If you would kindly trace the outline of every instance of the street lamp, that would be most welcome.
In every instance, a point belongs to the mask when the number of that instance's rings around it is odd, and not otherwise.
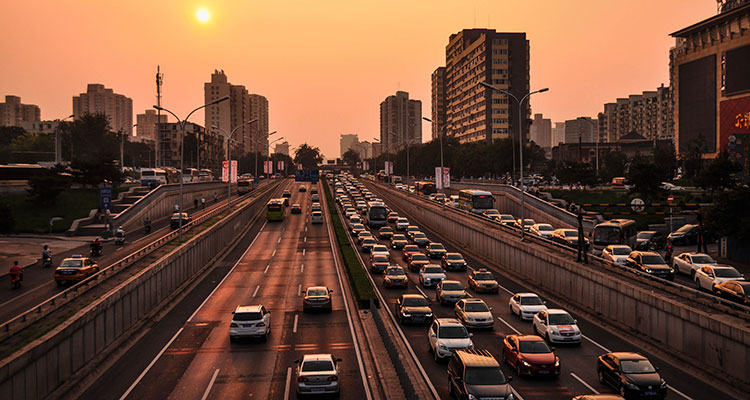
[[[55,164],[59,164],[62,162],[61,151],[61,143],[59,139],[59,134],[60,124],[67,119],[74,118],[74,114],[64,118],[57,121],[58,123],[55,130]],[[71,155],[71,161],[72,159],[72,153]]]
[[[533,94],[545,92],[549,90],[549,88],[544,88],[536,91],[530,92],[523,96],[520,100],[511,93],[505,90],[493,87],[490,83],[480,81],[479,84],[485,87],[485,88],[500,92],[514,99],[517,103],[519,112],[518,125],[519,147],[519,160],[520,158],[519,169],[520,173],[519,177],[521,193],[521,240],[523,241],[525,237],[525,233],[523,224],[524,222],[525,192],[523,182],[523,139],[522,135],[523,105],[524,101]]]
[[[120,156],[120,163],[121,171],[124,171],[124,138],[126,134],[127,133],[133,131],[131,130],[139,125],[137,123],[132,125],[129,129],[121,133],[121,137]]]
[[[194,109],[182,120],[173,112],[165,108],[158,105],[154,105],[153,108],[160,111],[164,111],[174,116],[180,126],[181,130],[180,157],[179,191],[179,198],[180,206],[179,213],[184,212],[183,191],[184,157],[184,144],[185,126],[190,116],[197,111],[208,106],[214,105],[229,99],[229,96],[225,96],[212,101]],[[178,240],[181,241],[182,231],[182,223],[183,219],[181,215],[178,219]]]
[[[443,147],[443,137],[445,129],[449,123],[444,123],[438,130],[438,134],[440,145],[440,168],[441,180],[442,184],[441,187],[441,191],[444,192],[445,182],[443,182],[444,174],[444,170]],[[424,117],[422,119],[429,122],[430,124],[434,124],[430,118]],[[437,182],[437,176],[436,179]]]
[[[258,165],[257,160],[258,152],[259,154],[258,148],[260,145],[260,139],[262,138],[259,138],[255,140],[251,139],[255,145],[255,172],[254,179],[258,180],[258,174],[257,167]],[[275,131],[268,133],[267,137],[269,137],[277,133],[277,131]]]
[[[597,131],[595,144],[596,152],[596,175],[598,178],[599,174],[599,135]],[[595,125],[593,120],[582,117],[578,117],[577,119],[583,121],[585,121],[591,123],[592,129],[592,133],[594,130]],[[580,139],[580,134],[579,136],[579,141]]]
[[[373,166],[372,171],[374,175],[377,167],[375,161],[377,157],[374,154],[374,146],[373,148],[373,155],[372,160],[373,162]],[[373,144],[376,142],[380,142],[380,139],[378,138],[372,138]],[[381,144],[381,153],[382,151],[382,142]]]
[[[267,152],[267,159],[269,163],[269,173],[268,171],[269,177],[268,177],[270,180],[270,175],[273,170],[273,165],[271,161],[270,160],[270,152],[271,144],[272,144],[284,139],[284,137],[280,137],[268,143]],[[274,133],[276,132],[275,130]]]
[[[404,138],[404,142],[406,143],[406,168],[407,166],[406,173],[406,182],[408,183],[410,179],[410,163],[409,150],[412,140],[408,138]],[[397,134],[389,130],[389,134],[398,138]]]
[[[214,125],[212,125],[212,129],[218,130],[224,134],[226,138],[227,158],[227,191],[228,195],[227,202],[227,211],[231,210],[231,162],[230,141],[235,133],[238,129],[251,124],[257,122],[257,118],[245,122],[239,125],[234,128],[229,132],[225,130]]]

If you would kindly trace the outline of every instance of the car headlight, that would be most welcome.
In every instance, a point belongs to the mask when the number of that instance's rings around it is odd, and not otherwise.
[[[662,379],[660,384],[660,388],[664,389],[665,388],[667,387],[667,382]]]
[[[506,398],[506,400],[515,400],[515,398],[513,394],[509,394]]]
[[[674,271],[674,268],[670,268],[669,271],[670,273],[674,273],[675,269]]]
[[[552,333],[558,335],[560,334],[559,329],[554,327],[552,327],[551,330]]]
[[[639,387],[636,385],[630,382],[627,382],[625,386],[626,388],[635,390],[639,390]]]
[[[522,365],[524,365],[526,367],[530,367],[531,365],[531,364],[524,360],[522,361]]]
[[[425,317],[429,318],[432,317],[432,313],[429,313],[425,314]]]
[[[469,400],[478,400],[478,398],[472,394],[469,394],[468,397]]]
[[[649,268],[645,268],[645,272],[650,274],[651,272],[652,274],[653,270]]]
[[[411,314],[405,313],[402,312],[402,316],[405,317],[411,317]]]
[[[560,358],[556,359],[554,366],[557,367],[561,366],[560,365],[560,363],[559,359]]]
[[[471,343],[468,345],[468,349],[474,349],[474,345],[475,344]]]

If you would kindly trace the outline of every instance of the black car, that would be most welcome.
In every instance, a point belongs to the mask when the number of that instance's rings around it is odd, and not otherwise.
[[[404,234],[394,234],[391,238],[391,247],[395,249],[401,249],[408,244],[408,242]]]
[[[417,232],[412,235],[412,239],[413,243],[420,247],[424,247],[428,245],[430,243],[430,239],[423,233],[421,232]]]
[[[667,264],[665,260],[658,253],[651,251],[632,251],[626,260],[626,265],[630,267],[650,275],[669,280],[674,280],[675,272],[674,268]]]
[[[658,375],[658,368],[654,367],[647,358],[638,353],[620,352],[601,354],[597,360],[597,370],[599,381],[603,384],[607,384],[619,391],[620,395],[626,399],[665,399],[668,384]]]
[[[446,253],[441,260],[442,267],[446,270],[456,270],[465,271],[467,268],[467,264],[466,262],[460,253]]]
[[[381,239],[386,240],[390,240],[394,233],[393,228],[385,226],[387,227],[381,227],[378,231],[378,237]]]
[[[666,243],[666,239],[665,235],[660,232],[656,231],[642,231],[637,233],[635,246],[634,250],[656,250],[663,249]]]
[[[398,320],[402,324],[408,322],[421,324],[423,323],[430,324],[433,318],[433,314],[428,301],[425,297],[419,294],[404,294],[399,297],[395,306]]]
[[[699,228],[697,224],[686,224],[681,227],[668,235],[667,240],[674,245],[692,245],[697,244],[698,236],[698,232]]]
[[[192,218],[187,214],[189,213],[181,213],[177,212],[179,213],[173,213],[173,214],[170,220],[170,228],[175,229],[179,228],[180,220],[181,218],[182,220],[182,226],[184,226],[188,223],[192,221]]]
[[[298,190],[300,192],[306,192],[306,190],[307,190],[305,186],[300,186]]]
[[[291,205],[290,212],[292,214],[301,214],[301,208],[300,204],[296,203]]]
[[[282,194],[282,197],[286,198],[290,198],[291,197],[291,193],[290,190],[284,190]]]

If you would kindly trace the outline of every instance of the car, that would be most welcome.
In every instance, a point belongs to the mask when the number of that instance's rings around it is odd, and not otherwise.
[[[500,364],[488,350],[480,349],[468,349],[455,351],[448,363],[449,392],[452,398],[467,399],[482,399],[480,398],[515,400],[509,383],[513,381],[511,377],[506,377],[501,368]]]
[[[357,215],[351,215],[348,220],[350,225],[353,224],[361,224],[363,223],[361,217]]]
[[[547,309],[539,312],[533,317],[532,326],[535,332],[551,343],[568,343],[581,344],[582,339],[582,335],[576,320],[571,317],[569,313],[561,309]]]
[[[476,292],[480,292],[499,293],[499,284],[490,271],[484,268],[480,268],[471,272],[468,278],[468,286]]]
[[[696,270],[694,280],[697,289],[701,289],[715,292],[715,286],[722,282],[730,280],[744,280],[744,275],[740,274],[734,267],[727,265],[706,265]]]
[[[299,186],[298,191],[301,192],[306,192],[307,190],[305,186]]]
[[[417,272],[421,270],[422,266],[426,265],[430,263],[430,259],[425,255],[421,253],[410,253],[407,261],[409,270],[413,272]]]
[[[377,241],[371,236],[367,236],[369,237],[366,237],[360,242],[361,248],[363,252],[370,252],[372,249],[377,243]]]
[[[387,217],[388,224],[389,223],[396,223],[399,218],[399,214],[396,212],[390,212]]]
[[[727,280],[715,285],[714,289],[714,293],[719,296],[750,307],[750,282],[743,280]]]
[[[718,263],[707,254],[703,253],[689,252],[685,252],[673,258],[673,267],[676,273],[681,273],[689,275],[691,279],[694,278],[696,270],[704,266],[715,265]]]
[[[601,257],[606,260],[612,263],[619,265],[626,265],[628,256],[632,253],[632,249],[626,245],[607,245],[602,251]]]
[[[390,266],[390,262],[389,257],[381,254],[371,254],[370,259],[370,270],[375,273],[382,273]]]
[[[282,194],[282,197],[285,198],[290,198],[291,196],[291,191],[289,190],[284,190]]]
[[[498,220],[500,215],[501,215],[499,211],[495,209],[487,209],[480,214],[486,218],[494,220]]]
[[[290,209],[290,213],[293,214],[301,214],[302,211],[301,206],[300,204],[296,203],[292,204],[292,205]]]
[[[492,308],[488,307],[484,300],[477,298],[464,298],[455,303],[454,310],[456,316],[464,325],[470,328],[494,328],[494,318],[492,314]]]
[[[527,218],[523,220],[523,230],[525,231],[529,231],[531,227],[532,226],[537,223],[532,219]],[[522,223],[521,219],[519,217],[514,224],[514,227],[521,229]]]
[[[366,238],[370,238],[374,239],[373,235],[369,231],[363,230],[365,231],[361,231],[357,234],[356,239],[358,244],[361,245],[363,240]]]
[[[301,359],[295,360],[296,392],[298,397],[309,394],[316,395],[320,394],[325,395],[338,395],[340,391],[339,383],[339,364],[343,360],[340,358],[336,358],[330,354],[306,354]]]
[[[427,245],[426,251],[428,256],[432,259],[441,259],[447,252],[446,248],[440,243],[436,242],[432,242]]]
[[[320,203],[316,202],[313,202],[311,205],[311,211],[321,211],[321,207]]]
[[[436,299],[441,305],[450,304],[454,304],[460,300],[467,297],[467,294],[464,288],[459,281],[453,280],[441,280],[436,287]]]
[[[681,186],[675,185],[671,183],[667,182],[661,182],[660,187],[662,190],[673,191],[685,191],[685,188]]]
[[[553,351],[542,338],[536,335],[514,335],[504,336],[502,353],[504,361],[516,370],[517,376],[530,375],[559,377],[560,373],[560,361]]]
[[[401,324],[408,322],[421,324],[426,323],[428,324],[432,322],[433,314],[425,297],[419,294],[402,294],[397,300],[395,307],[396,309],[397,318]]]
[[[412,242],[418,246],[423,247],[427,246],[430,242],[430,240],[424,233],[420,232],[415,232],[412,236]]]
[[[316,195],[314,194],[318,194],[318,192],[317,187],[313,186],[311,189],[311,194]]]
[[[429,287],[436,286],[438,283],[446,278],[446,276],[442,268],[438,265],[433,264],[429,264],[422,267],[419,272],[419,280],[420,284],[424,287]]]
[[[354,215],[356,215],[356,211],[354,208],[350,207],[346,207],[345,210],[345,216],[348,218]]]
[[[371,250],[372,254],[380,255],[384,255],[385,256],[390,257],[390,253],[386,245],[376,244]]]
[[[405,235],[401,234],[394,234],[391,238],[391,247],[395,249],[403,249],[408,243],[407,239],[406,239]]]
[[[320,198],[318,194],[312,194],[311,197],[311,201],[314,202],[319,202],[320,200]]]
[[[454,252],[446,253],[441,257],[441,264],[444,269],[448,271],[452,270],[465,271],[467,268],[467,264],[463,257],[460,253]]]
[[[270,335],[271,329],[271,313],[261,304],[256,305],[240,305],[233,311],[229,329],[230,341],[245,337],[253,337],[260,338],[267,342]]]
[[[191,217],[188,213],[184,212],[177,212],[173,213],[170,219],[170,225],[171,229],[178,229],[180,224],[180,219],[182,222],[182,226],[184,226],[192,221]]]
[[[364,225],[360,223],[361,224],[354,224],[350,225],[350,231],[351,231],[353,235],[358,235],[360,232],[365,231],[366,231],[366,229]]]
[[[378,236],[380,239],[387,240],[391,239],[394,234],[394,230],[390,227],[386,226],[385,227],[381,227],[378,231]]]
[[[312,211],[311,214],[311,223],[314,224],[322,224],[323,222],[323,215],[321,211]]]
[[[500,214],[497,218],[497,219],[500,223],[501,224],[509,226],[513,226],[515,224],[515,220],[516,220],[514,216],[510,214]]]
[[[404,231],[409,226],[409,222],[407,218],[401,217],[400,217],[396,220],[395,225],[395,229],[398,231]]]
[[[523,320],[532,320],[534,315],[538,312],[547,309],[546,304],[539,296],[533,293],[516,293],[509,299],[509,308],[512,313],[518,316]]]
[[[577,229],[561,228],[562,229],[557,229],[551,232],[550,239],[556,242],[569,247],[576,249],[578,245],[578,233]],[[586,247],[587,249],[590,241],[586,238],[584,238]]]
[[[405,245],[402,249],[402,258],[403,260],[408,262],[410,254],[412,253],[421,253],[421,251],[418,246],[414,245]]]
[[[70,257],[64,258],[60,264],[55,270],[54,278],[57,285],[62,285],[69,282],[79,282],[100,271],[100,268],[97,263],[88,257],[84,257],[79,254],[75,254]]]
[[[615,394],[589,394],[585,395],[574,396],[572,400],[623,400],[623,397]]]
[[[433,321],[428,330],[428,334],[429,350],[433,353],[435,361],[439,361],[445,358],[451,357],[456,350],[473,349],[474,345],[471,339],[472,334],[469,333],[466,328],[461,322],[454,318],[438,318]]]
[[[386,287],[401,287],[405,288],[408,287],[408,278],[405,272],[402,267],[396,265],[392,265],[387,267],[383,273],[384,274],[383,281],[383,285]]]
[[[699,227],[697,224],[686,224],[681,227],[668,235],[667,240],[671,243],[676,246],[683,245],[695,245],[698,239]]]
[[[626,259],[626,265],[631,268],[635,269],[650,275],[664,279],[670,280],[674,280],[674,269],[666,263],[660,254],[652,251],[632,251]]]
[[[635,246],[634,250],[653,250],[664,249],[666,242],[666,237],[661,232],[657,231],[642,231],[637,233]]]
[[[530,234],[535,235],[539,237],[547,239],[551,239],[551,236],[554,229],[550,224],[542,223],[538,223],[531,226],[528,230]]]
[[[323,309],[328,311],[332,311],[332,303],[331,294],[334,290],[329,289],[325,286],[312,286],[302,291],[303,299],[303,312],[318,309]]]
[[[658,373],[658,369],[652,365],[648,359],[639,353],[627,352],[610,352],[597,357],[597,373],[600,383],[612,386],[624,399],[636,398],[640,399],[645,397],[662,399],[666,398],[667,384]]]
[[[405,234],[409,239],[413,239],[413,235],[416,233],[421,232],[419,227],[415,225],[408,225],[405,230]]]

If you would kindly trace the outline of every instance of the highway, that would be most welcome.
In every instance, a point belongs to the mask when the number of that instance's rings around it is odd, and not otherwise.
[[[523,399],[570,399],[573,395],[589,393],[614,393],[613,389],[598,382],[596,367],[596,356],[611,351],[637,351],[647,356],[660,369],[660,373],[670,386],[668,397],[675,399],[728,399],[732,398],[710,385],[682,371],[678,366],[670,365],[647,351],[630,344],[627,340],[608,331],[597,322],[584,315],[574,315],[585,337],[581,346],[571,347],[556,345],[556,354],[560,357],[562,369],[559,379],[539,379],[519,378],[505,363],[503,368],[507,375],[514,378],[512,385]],[[520,286],[503,277],[496,269],[490,267],[501,286],[500,294],[478,294],[468,290],[469,295],[481,297],[492,309],[495,320],[495,330],[474,331],[473,341],[476,347],[490,350],[495,357],[500,359],[503,337],[508,334],[533,334],[531,322],[524,322],[509,312],[508,301],[513,292],[533,292],[535,288]],[[442,398],[448,398],[448,383],[445,363],[436,363],[428,349],[427,326],[402,326],[402,329],[433,384]],[[396,300],[402,293],[420,293],[430,299],[433,312],[437,318],[455,317],[452,306],[442,306],[435,302],[435,289],[424,289],[418,285],[417,274],[409,271],[401,257],[401,251],[391,250],[391,259],[404,267],[410,280],[408,289],[385,289],[382,285],[382,276],[373,275],[376,286],[385,298],[389,308],[393,313]],[[417,224],[411,217],[389,203],[388,198],[378,186],[365,181],[367,187],[376,195],[385,200],[387,205],[409,219],[412,224]],[[431,240],[441,242],[451,251],[463,252],[444,241],[440,233],[421,228]],[[457,280],[467,286],[468,272],[447,272],[447,279]],[[463,254],[467,262],[473,268],[487,267]],[[550,308],[562,308],[548,300],[546,305]],[[367,260],[369,256],[361,252],[363,259]],[[378,240],[385,245],[386,241]]]
[[[294,396],[293,361],[308,353],[330,353],[343,359],[340,365],[341,399],[367,399],[363,372],[360,368],[348,313],[344,305],[341,282],[333,256],[327,221],[321,225],[311,225],[310,220],[310,192],[297,192],[298,186],[311,184],[283,184],[293,192],[289,204],[298,203],[302,205],[302,214],[290,215],[287,207],[284,222],[266,222],[265,213],[254,224],[238,246],[221,261],[218,266],[121,358],[112,364],[84,394],[83,398],[120,399],[223,399],[227,398],[286,399]],[[229,339],[229,321],[237,305],[263,304],[271,313],[271,334],[268,341],[244,340],[232,343]],[[301,289],[322,284],[333,290],[333,311],[329,313],[302,313]]]

